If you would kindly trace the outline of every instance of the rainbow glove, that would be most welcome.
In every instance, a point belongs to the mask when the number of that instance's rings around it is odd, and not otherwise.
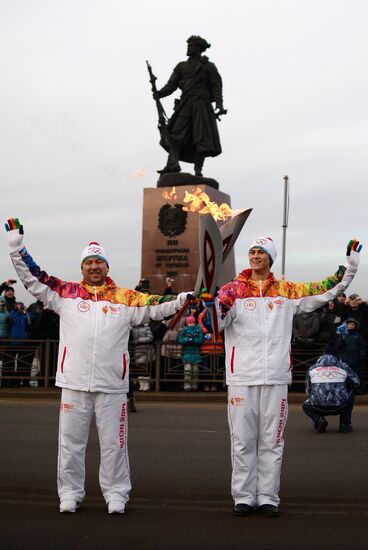
[[[11,251],[19,250],[22,248],[24,235],[23,227],[20,223],[18,218],[10,218],[5,224],[5,228],[7,232],[7,237],[9,249]]]
[[[355,271],[358,269],[359,263],[359,258],[360,258],[359,254],[362,248],[362,244],[357,240],[353,239],[348,242],[347,248],[346,259],[348,267]]]

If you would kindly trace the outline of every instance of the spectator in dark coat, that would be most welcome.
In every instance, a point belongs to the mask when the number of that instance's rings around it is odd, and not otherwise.
[[[299,344],[308,346],[315,342],[318,336],[320,325],[319,315],[317,311],[311,312],[304,312],[299,314],[294,317],[293,324],[293,338],[295,342]]]
[[[335,301],[335,305],[336,309],[342,320],[343,322],[348,316],[349,312],[348,307],[346,301],[347,298],[345,293],[344,292],[340,292],[336,297]]]
[[[20,386],[21,382],[20,378],[15,379],[14,377],[24,376],[23,383],[24,386],[29,386],[33,354],[27,347],[27,342],[25,342],[29,337],[30,319],[22,302],[18,302],[15,306],[14,310],[9,313],[9,332],[10,348],[8,351],[9,356],[13,358],[8,364],[4,375],[10,376],[6,385],[13,386]]]
[[[5,303],[6,308],[9,313],[13,311],[17,302],[16,300],[14,288],[10,286],[6,286],[4,289],[4,293]]]
[[[359,331],[359,322],[352,318],[348,318],[344,324],[339,327],[337,336],[335,343],[336,354],[343,362],[347,363],[352,370],[356,373],[360,381],[360,387],[358,393],[363,393],[364,387],[364,361],[366,354],[366,348],[365,343]]]
[[[318,338],[319,341],[331,344],[333,343],[336,337],[336,329],[343,321],[335,300],[334,302],[333,300],[328,302],[329,303],[318,310],[320,322],[320,326]]]
[[[358,294],[352,294],[349,296],[348,313],[347,317],[351,317],[358,321],[360,325],[360,331],[363,338],[366,344],[368,344],[368,307],[367,303],[363,302]]]

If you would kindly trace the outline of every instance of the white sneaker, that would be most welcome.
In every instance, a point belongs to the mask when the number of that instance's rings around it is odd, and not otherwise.
[[[78,507],[79,509],[79,504],[76,500],[70,499],[65,499],[60,501],[60,512],[63,513],[75,513],[77,509]]]
[[[125,510],[125,504],[123,501],[119,500],[117,501],[110,501],[108,504],[108,513],[111,514],[123,514]]]

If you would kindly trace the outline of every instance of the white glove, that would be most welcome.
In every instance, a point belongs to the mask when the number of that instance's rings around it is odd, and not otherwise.
[[[7,236],[8,244],[10,252],[14,251],[19,250],[23,247],[23,242],[24,236],[23,227],[20,223],[18,218],[10,218],[5,226],[7,232]]]
[[[191,296],[192,294],[188,292],[182,292],[178,294],[177,299],[182,307],[187,300],[188,300],[188,296]]]
[[[347,249],[346,260],[348,268],[355,272],[357,271],[359,264],[360,256],[359,254],[362,248],[362,244],[359,243],[359,241],[352,239],[348,244]]]

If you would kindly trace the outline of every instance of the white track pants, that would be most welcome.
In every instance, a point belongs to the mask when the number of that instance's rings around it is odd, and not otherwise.
[[[92,417],[95,414],[100,446],[100,459],[99,480],[102,493],[107,504],[110,500],[119,500],[128,501],[131,485],[127,442],[128,432],[127,399],[126,394],[116,394],[99,392],[93,393],[62,388],[59,427],[58,474],[57,476],[59,499],[72,499],[82,502],[85,495],[85,454]]]
[[[288,414],[287,392],[288,385],[268,385],[266,386],[228,386],[228,416],[231,444],[232,472],[232,494],[235,504],[244,503],[254,507],[266,504],[279,505],[279,495],[280,479],[284,442],[283,436]]]

